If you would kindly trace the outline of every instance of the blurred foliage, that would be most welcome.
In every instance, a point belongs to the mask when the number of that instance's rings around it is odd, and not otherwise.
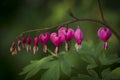
[[[120,79],[120,66],[114,69],[111,69],[111,65],[118,64],[119,64],[120,59],[117,54],[113,53],[109,53],[102,49],[102,43],[98,44],[99,45],[94,46],[93,42],[83,42],[81,50],[77,52],[75,48],[76,47],[70,47],[72,48],[68,51],[62,51],[56,56],[54,56],[50,55],[41,59],[36,61],[32,61],[31,64],[27,65],[20,74],[20,75],[27,74],[25,80],[30,78],[34,76],[40,71],[43,69],[44,69],[44,73],[40,75],[38,76],[41,76],[37,79],[36,80],[70,80],[70,79],[73,80],[101,80],[99,79],[105,80]],[[82,64],[80,65],[78,65],[78,64]],[[77,69],[77,74],[76,72]],[[77,64],[76,66],[76,62]],[[83,71],[85,72],[82,72]]]
[[[48,55],[46,54],[41,53],[42,49],[42,45],[39,45],[39,52],[35,55],[33,55],[33,52],[27,53],[26,54],[26,50],[22,50],[19,54],[15,56],[11,56],[9,49],[12,41],[14,41],[17,35],[22,32],[26,30],[40,28],[49,27],[72,19],[72,18],[68,16],[68,11],[70,8],[75,15],[76,16],[82,18],[95,18],[100,19],[100,15],[98,7],[97,0],[1,0],[0,3],[0,28],[0,35],[1,39],[0,40],[1,44],[0,49],[1,53],[0,54],[0,80],[9,80],[7,79],[16,80],[23,80],[24,78],[24,76],[22,77],[18,75],[18,74],[25,65],[30,64],[28,63],[32,60],[42,59],[40,58],[44,57]],[[120,0],[113,0],[115,1],[109,0],[101,0],[105,18],[107,21],[112,27],[119,35],[120,29],[119,18],[120,20],[120,4]],[[97,36],[97,33],[98,27],[102,26],[102,25],[90,22],[76,22],[76,23],[68,25],[68,27],[71,27],[75,29],[79,24],[84,33],[86,41],[93,40],[96,45],[99,41],[100,41]],[[115,38],[114,34],[109,41],[110,44],[109,45],[108,53],[118,53],[119,57],[120,55],[120,48],[119,50],[120,42]],[[31,33],[31,36],[34,37],[45,31],[40,31],[42,32],[35,33]],[[82,65],[77,62],[76,63],[76,58],[75,60],[71,60],[73,61],[75,65],[81,65],[81,66],[85,63],[83,62],[82,61]],[[115,65],[111,65],[112,69],[113,69],[120,65],[118,64],[113,64]],[[48,44],[52,51],[54,48],[54,46],[50,43]],[[54,29],[52,30],[47,30],[50,32],[55,31],[58,29]],[[104,64],[108,64],[110,62],[104,62],[103,60]],[[107,70],[108,71],[110,70],[108,68],[105,72],[105,74]],[[27,36],[29,34],[27,34],[23,36]],[[84,70],[81,72],[84,72],[85,69],[81,69]],[[75,79],[79,78],[79,74],[78,77]],[[73,55],[76,56],[77,58],[77,55]],[[111,59],[112,58],[108,59],[111,60]],[[119,69],[120,68],[116,69],[119,70]],[[74,72],[77,73],[77,72],[78,71]],[[96,65],[91,65],[94,66]]]

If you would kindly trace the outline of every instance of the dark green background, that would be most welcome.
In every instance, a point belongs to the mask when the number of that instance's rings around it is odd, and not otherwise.
[[[24,50],[22,50],[18,55],[12,56],[9,51],[12,41],[14,41],[17,35],[22,32],[26,30],[33,29],[49,27],[59,24],[66,21],[72,20],[72,19],[68,14],[68,10],[71,9],[76,16],[80,18],[92,18],[101,19],[99,11],[98,6],[97,0],[0,0],[0,80],[23,80],[24,78],[24,76],[19,76],[18,73],[21,72],[22,68],[28,64],[31,60],[40,59],[43,55],[44,57],[44,53],[42,53],[42,45],[39,46],[39,52],[35,55],[34,56],[32,52],[30,53],[28,53]],[[120,0],[101,0],[105,18],[106,20],[116,32],[120,35]],[[97,31],[102,25],[90,22],[79,22],[72,24],[68,25],[68,27],[73,27],[74,29],[79,25],[80,25],[82,30],[83,30],[85,38],[83,39],[86,41],[92,40],[93,41],[97,44],[97,42],[101,41],[97,36]],[[111,49],[110,52],[118,53],[118,55],[120,51],[119,46],[120,48],[120,43],[116,38],[113,34],[109,41],[109,46],[107,46]],[[40,31],[42,32],[35,33],[31,33],[31,36],[34,37],[44,31]],[[50,43],[48,47],[50,47],[54,48],[54,46]],[[55,31],[57,30],[55,28],[54,30],[50,30],[50,32]],[[27,35],[26,33],[25,37]]]

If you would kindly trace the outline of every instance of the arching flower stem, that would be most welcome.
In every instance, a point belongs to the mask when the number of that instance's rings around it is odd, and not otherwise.
[[[106,23],[103,21],[95,19],[89,18],[76,18],[78,19],[74,19],[70,21],[68,21],[58,25],[46,28],[37,29],[24,31],[25,32],[20,33],[16,38],[21,37],[23,34],[33,32],[41,31],[46,30],[50,30],[58,27],[63,26],[77,22],[82,21],[80,22],[84,21],[88,21],[98,23],[103,25],[111,30],[118,40],[120,40],[120,35],[117,35],[119,34]]]

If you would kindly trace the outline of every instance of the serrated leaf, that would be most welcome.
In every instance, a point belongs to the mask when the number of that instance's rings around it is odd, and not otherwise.
[[[95,64],[90,64],[87,66],[87,70],[90,69],[96,68],[98,66]]]
[[[120,67],[117,68],[113,70],[112,71],[109,75],[110,78],[113,79],[118,79],[116,80],[120,79]]]
[[[72,75],[71,74],[71,70],[72,66],[69,62],[64,59],[64,60],[61,61],[61,68],[62,72],[63,72],[68,76]]]
[[[34,64],[30,64],[28,65],[25,67],[24,67],[22,72],[18,74],[21,75],[26,74],[27,73],[33,69],[36,65]]]
[[[41,69],[39,65],[37,66],[29,72],[27,74],[25,78],[25,80],[26,80],[31,77],[35,75],[36,73],[40,71],[40,69]]]
[[[32,61],[31,64],[25,67],[25,68],[23,68],[23,72],[20,73],[20,75],[22,75],[27,73],[26,77],[25,77],[25,80],[35,75],[36,73],[40,71],[40,69],[44,69],[44,67],[46,67],[44,64],[45,64],[50,61],[54,58],[52,56],[48,56],[48,57],[43,58],[37,61]],[[48,68],[48,67],[47,68]]]
[[[94,80],[89,76],[84,74],[80,74],[76,77],[73,77],[69,80]]]
[[[102,54],[101,53],[103,49],[102,47],[103,43],[101,42],[97,45],[94,46],[93,42],[91,41],[87,42],[85,42],[82,44],[82,48],[79,53],[80,54],[86,54],[94,56],[98,56]]]
[[[82,54],[93,54],[93,52],[90,46],[88,46],[88,44],[84,42],[82,45],[82,46],[81,50],[77,53]]]
[[[90,70],[89,68],[88,72],[91,76],[91,77],[100,79],[99,78],[97,73],[95,73],[97,72],[91,69]]]
[[[27,74],[25,80],[29,78],[30,78],[31,75],[31,77],[34,76],[38,71],[39,73],[40,69],[47,69],[51,68],[51,66],[55,65],[55,63],[54,65],[55,61],[48,61],[50,62],[46,62],[40,66],[38,65],[32,70]]]
[[[99,56],[101,52],[103,49],[102,47],[103,43],[101,41],[99,44],[94,46],[93,41],[88,41],[90,42],[85,42],[84,41],[83,46],[80,52],[78,53],[83,54],[89,54],[90,55]]]
[[[80,55],[82,60],[83,60],[88,63],[92,64],[96,64],[95,60],[93,59],[92,55],[87,55],[83,54],[85,55]]]
[[[117,58],[119,57],[115,54],[110,54],[106,56],[104,56],[105,52],[103,55],[99,56],[99,59],[102,65],[109,65],[119,61],[120,59],[120,58]]]
[[[94,47],[94,45],[93,41],[89,41],[91,40],[87,41],[84,41],[83,44],[90,48]]]
[[[60,74],[60,66],[59,61],[54,61],[54,64],[42,75],[41,80],[59,80]]]
[[[81,59],[81,55],[80,54],[76,54],[75,51],[68,51],[68,52],[65,56],[64,58],[69,62],[72,67],[73,68],[78,70],[78,72],[86,72],[87,74],[86,66],[89,64],[87,63],[83,60]]]
[[[109,79],[109,77],[108,76],[111,71],[110,68],[108,68],[104,70],[103,69],[102,73],[101,73],[103,78],[105,79]]]
[[[99,56],[101,53],[103,49],[102,45],[103,47],[103,43],[101,41],[97,46],[95,50],[95,55]]]

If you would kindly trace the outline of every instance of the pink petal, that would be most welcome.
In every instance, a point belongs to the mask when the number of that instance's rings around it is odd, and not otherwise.
[[[50,33],[46,32],[45,34],[40,34],[39,39],[41,43],[45,45],[45,43],[46,45],[49,40],[50,38]]]
[[[75,40],[76,38],[76,43],[78,44],[82,44],[81,43],[83,39],[83,32],[81,31],[79,25],[74,34]]]

